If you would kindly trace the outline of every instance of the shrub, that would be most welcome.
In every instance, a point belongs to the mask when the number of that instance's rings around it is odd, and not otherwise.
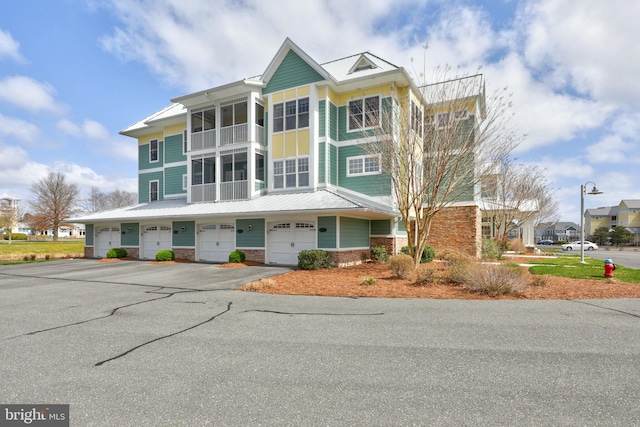
[[[11,236],[11,240],[27,240],[28,238],[27,234],[23,233],[12,233]],[[3,237],[4,240],[9,240],[9,234],[5,234]]]
[[[129,254],[128,253],[125,249],[121,248],[112,248],[108,250],[106,254],[107,258],[121,258],[125,257]]]
[[[521,267],[516,268],[509,266],[481,264],[477,264],[465,270],[463,277],[463,283],[467,286],[470,291],[485,294],[491,296],[510,294],[524,291],[526,288],[526,283]]]
[[[438,257],[445,263],[446,267],[443,279],[450,284],[459,285],[464,283],[464,275],[467,269],[475,263],[475,259],[465,253],[451,249],[445,249],[439,252]]]
[[[433,260],[435,256],[435,252],[434,248],[428,245],[425,245],[420,261],[420,263],[427,263],[433,261]],[[405,246],[400,249],[401,254],[402,253],[410,256],[409,247]],[[415,252],[416,248],[414,245],[414,250]]]
[[[481,251],[483,259],[488,260],[498,259],[500,256],[500,251],[497,243],[494,239],[486,238],[482,238],[482,247]]]
[[[326,268],[330,268],[334,267],[333,256],[331,252],[323,250],[304,250],[299,253],[298,258],[298,267],[305,270],[314,270]]]
[[[30,256],[30,260],[33,261],[37,260],[36,259],[36,255],[35,254],[31,254]]]
[[[244,261],[245,260],[245,256],[244,252],[237,250],[235,250],[229,254],[228,261],[231,263],[240,263]]]
[[[419,286],[423,285],[427,285],[432,283],[436,280],[437,276],[437,270],[433,268],[423,266],[418,268],[416,272],[417,279],[415,285]]]
[[[508,247],[509,245],[510,250],[520,253],[522,252],[526,252],[526,247],[522,241],[518,239],[513,239],[508,242]]]
[[[543,287],[547,285],[549,281],[547,276],[543,275],[533,275],[531,278],[530,285],[536,287]]]
[[[371,256],[372,259],[377,262],[386,262],[388,259],[388,254],[386,248],[377,246],[374,246],[370,248]]]
[[[361,283],[362,285],[369,286],[374,285],[376,281],[376,279],[372,277],[368,277],[370,278],[364,278]]]
[[[403,253],[389,257],[389,265],[394,274],[396,278],[406,278],[413,272],[415,268],[413,258],[410,256]]]
[[[155,257],[156,261],[171,261],[175,259],[175,255],[173,251],[169,250],[161,250],[157,252]]]

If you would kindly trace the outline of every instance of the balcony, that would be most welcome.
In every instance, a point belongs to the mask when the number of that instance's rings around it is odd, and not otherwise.
[[[242,142],[248,141],[248,123],[244,123],[236,125],[220,128],[220,146],[224,146]]]
[[[206,202],[214,202],[216,198],[216,183],[210,183],[208,184],[200,184],[191,186],[191,203]]]
[[[224,182],[220,184],[220,201],[237,200],[242,200],[248,198],[248,181],[242,181]]]
[[[206,131],[193,133],[191,135],[191,149],[192,151],[205,149],[210,148],[214,148],[216,145],[216,133],[215,129],[211,129]]]

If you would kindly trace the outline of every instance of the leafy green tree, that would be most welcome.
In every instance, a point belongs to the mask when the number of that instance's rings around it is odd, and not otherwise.
[[[609,228],[604,226],[601,226],[596,229],[593,234],[594,240],[598,245],[603,245],[608,241],[609,235]]]
[[[619,246],[631,242],[633,239],[633,234],[626,228],[621,226],[619,227],[615,227],[609,234],[611,240],[614,245]]]

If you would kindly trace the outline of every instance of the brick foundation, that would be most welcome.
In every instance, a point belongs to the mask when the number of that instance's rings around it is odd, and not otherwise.
[[[253,249],[239,249],[242,250],[245,254],[246,260],[251,261],[263,263],[265,262],[265,250]]]
[[[334,262],[336,266],[341,267],[363,263],[371,258],[370,249],[360,249],[358,250],[332,252]]]
[[[370,246],[374,246],[383,247],[386,249],[388,255],[393,255],[399,253],[401,248],[408,245],[408,241],[407,237],[370,237]]]
[[[87,258],[94,258],[94,248],[85,246],[84,249],[84,257]]]
[[[173,253],[174,251],[175,257],[176,259],[180,259],[192,261],[192,262],[195,261],[195,249],[189,248],[172,248]]]
[[[126,247],[122,247],[127,251],[127,256],[132,258],[139,259],[139,248]]]

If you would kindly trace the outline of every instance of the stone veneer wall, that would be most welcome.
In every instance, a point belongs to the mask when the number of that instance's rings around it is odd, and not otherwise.
[[[429,235],[428,244],[436,249],[436,251],[447,248],[462,251],[477,258],[481,257],[482,231],[482,216],[479,207],[475,206],[454,206],[446,208],[438,213],[434,218]]]
[[[176,260],[177,259],[182,259],[186,260],[195,261],[195,249],[191,248],[172,248],[173,253],[174,252]]]
[[[94,248],[85,246],[84,249],[84,257],[87,258],[93,258],[94,256]]]
[[[383,247],[386,249],[388,256],[394,255],[399,253],[401,248],[408,245],[408,241],[407,237],[370,237],[370,244],[372,247],[375,246]]]

